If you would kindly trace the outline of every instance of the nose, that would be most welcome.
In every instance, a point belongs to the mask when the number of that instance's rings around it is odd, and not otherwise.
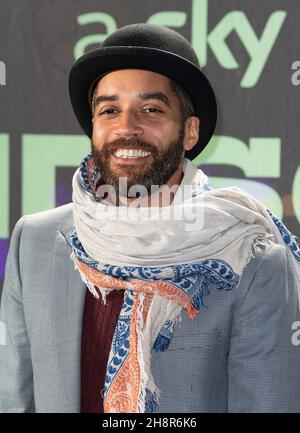
[[[119,114],[115,131],[116,136],[124,136],[129,137],[143,135],[144,131],[139,119],[138,118],[137,114],[131,110],[124,110]]]

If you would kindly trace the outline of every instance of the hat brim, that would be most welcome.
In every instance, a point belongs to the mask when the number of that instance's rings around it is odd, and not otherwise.
[[[175,54],[154,48],[112,46],[114,47],[102,47],[87,53],[75,62],[71,70],[69,78],[69,93],[73,109],[79,123],[86,134],[90,137],[92,136],[92,116],[89,97],[91,85],[102,75],[111,71],[125,69],[140,69],[153,71],[169,77],[183,87],[189,95],[194,105],[195,110],[195,114],[200,120],[200,124],[199,141],[190,151],[186,151],[185,156],[191,160],[198,156],[208,143],[213,134],[215,128],[217,116],[217,111],[215,95],[209,82],[206,77],[197,66],[185,59]]]

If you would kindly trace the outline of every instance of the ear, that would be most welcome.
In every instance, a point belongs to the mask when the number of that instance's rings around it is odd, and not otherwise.
[[[199,133],[200,119],[195,116],[191,116],[186,119],[185,124],[185,133],[183,143],[185,151],[186,150],[191,150],[197,143],[199,139]]]

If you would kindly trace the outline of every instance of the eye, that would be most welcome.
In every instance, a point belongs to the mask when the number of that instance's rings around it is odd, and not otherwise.
[[[144,112],[151,113],[162,113],[163,111],[155,107],[147,107],[143,109]]]
[[[98,116],[107,115],[117,114],[118,112],[119,111],[115,108],[106,108],[101,110],[100,110],[98,114]]]

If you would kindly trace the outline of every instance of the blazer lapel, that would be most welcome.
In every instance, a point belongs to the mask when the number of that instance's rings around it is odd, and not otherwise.
[[[58,381],[59,397],[59,406],[61,412],[80,412],[81,351],[81,341],[82,319],[86,287],[81,279],[78,271],[74,269],[74,265],[70,258],[72,250],[70,243],[70,232],[64,233],[58,231],[56,235],[54,251],[54,283],[55,285],[51,299],[52,316],[54,320],[53,324],[54,346],[56,353],[56,372]]]

